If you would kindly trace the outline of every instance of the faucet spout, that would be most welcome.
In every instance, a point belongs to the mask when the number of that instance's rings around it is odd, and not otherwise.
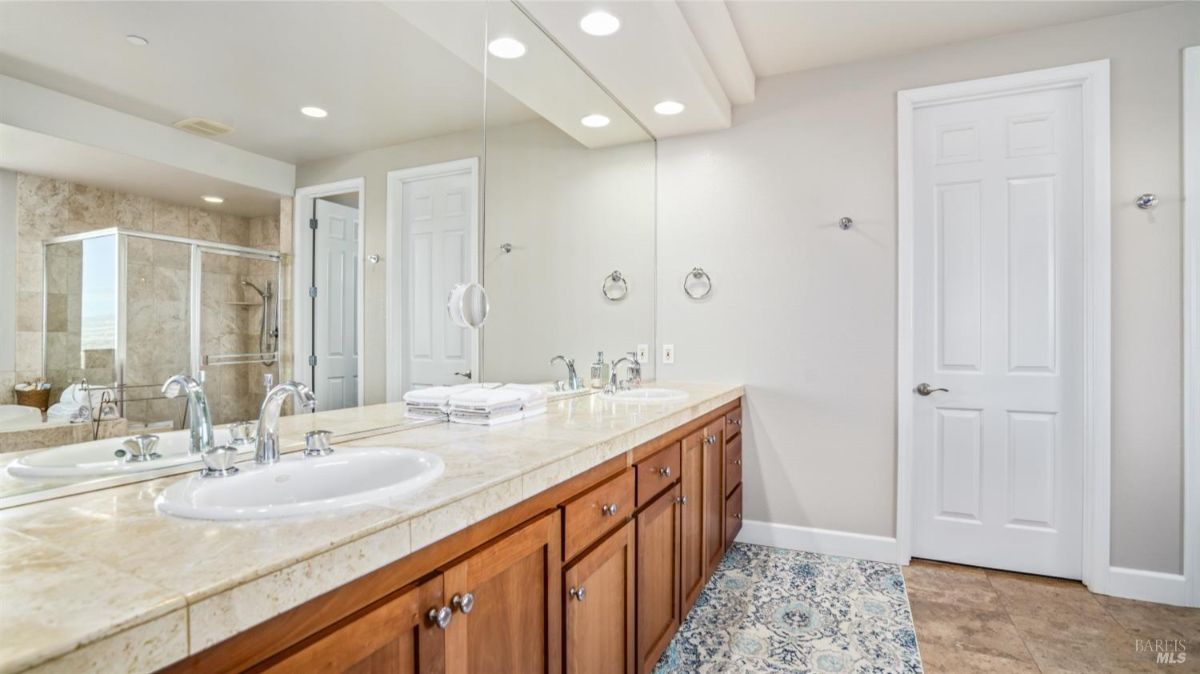
[[[201,384],[193,377],[181,373],[170,378],[164,383],[161,391],[165,398],[174,398],[182,393],[187,394],[190,437],[189,454],[200,454],[214,447],[214,431],[207,399]]]
[[[549,361],[551,365],[561,361],[566,366],[568,374],[566,391],[575,391],[580,390],[583,386],[575,368],[575,360],[561,355],[557,355]]]
[[[278,423],[282,405],[290,395],[303,410],[315,409],[317,401],[311,390],[304,384],[293,381],[285,381],[271,389],[267,394],[261,406],[257,430],[257,438],[255,460],[257,464],[271,464],[279,461]]]

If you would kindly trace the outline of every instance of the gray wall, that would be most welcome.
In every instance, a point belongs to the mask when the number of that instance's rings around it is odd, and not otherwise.
[[[659,263],[658,342],[676,345],[676,365],[659,365],[663,379],[716,379],[745,382],[748,395],[746,517],[757,520],[887,536],[895,534],[896,91],[904,89],[1101,59],[1112,59],[1113,377],[1112,565],[1177,573],[1182,566],[1181,271],[1181,47],[1200,44],[1200,4],[1183,3],[1119,16],[933,49],[909,55],[762,79],[756,102],[736,109],[733,129],[661,141],[659,148]],[[686,301],[676,281],[697,264],[712,273],[716,288],[708,303]],[[1147,213],[1130,205],[1134,195],[1149,191],[1160,194],[1160,207]],[[833,224],[843,215],[853,216],[857,227],[844,233]]]
[[[11,389],[15,382],[14,364],[16,315],[16,255],[18,243],[17,232],[16,174],[6,170],[0,170],[0,403],[7,402],[11,395]]]

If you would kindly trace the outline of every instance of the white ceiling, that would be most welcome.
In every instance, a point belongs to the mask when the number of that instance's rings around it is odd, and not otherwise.
[[[1123,13],[1168,3],[1125,1],[988,1],[966,2],[927,1],[819,1],[785,2],[754,0],[732,0],[726,4],[755,72],[761,77],[898,54],[941,45]]]
[[[243,216],[279,214],[279,195],[233,182],[218,179],[155,162],[7,125],[0,123],[0,168],[160,199],[164,201]],[[208,194],[221,195],[226,202],[220,205],[205,204],[199,197]]]
[[[218,141],[290,163],[298,163],[482,126],[482,75],[380,2],[0,2],[0,72],[161,124],[195,116],[214,119],[235,128]],[[505,95],[488,100],[490,123],[513,122],[536,117],[529,109]],[[472,2],[475,16],[465,16],[453,30],[476,34],[476,45],[482,45],[485,4]],[[315,105],[328,109],[329,117],[319,121],[299,115],[300,106]],[[133,47],[124,38],[131,33],[150,39],[149,47]]]

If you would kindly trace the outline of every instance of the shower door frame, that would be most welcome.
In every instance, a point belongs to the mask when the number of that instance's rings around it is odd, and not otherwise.
[[[127,244],[129,236],[189,246],[188,330],[189,334],[189,367],[191,376],[196,377],[203,367],[201,361],[201,307],[202,254],[206,252],[252,258],[276,263],[276,277],[275,326],[279,333],[276,342],[276,363],[281,363],[284,351],[283,312],[283,274],[282,253],[275,251],[190,238],[134,230],[118,227],[110,227],[91,231],[48,238],[42,241],[42,303],[41,342],[42,377],[46,377],[48,349],[48,249],[50,245],[80,241],[110,236],[117,236],[116,257],[117,288],[116,305],[116,345],[114,356],[115,387],[120,393],[117,400],[118,416],[125,416],[125,367],[127,351],[127,296],[128,288],[127,265]]]

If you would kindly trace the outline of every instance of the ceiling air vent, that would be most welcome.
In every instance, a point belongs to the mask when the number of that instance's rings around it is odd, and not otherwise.
[[[231,132],[233,128],[227,125],[213,120],[197,117],[192,117],[175,122],[174,127],[205,137],[213,137]]]

